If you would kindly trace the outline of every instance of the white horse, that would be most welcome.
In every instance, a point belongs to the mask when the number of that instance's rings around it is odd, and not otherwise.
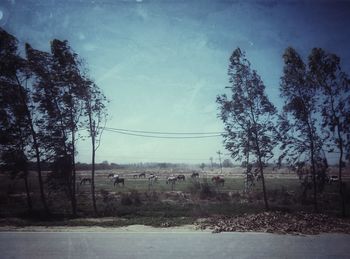
[[[119,179],[119,175],[117,174],[109,174],[108,176],[108,180],[109,178],[111,181],[115,181],[118,177]]]
[[[155,174],[150,174],[150,176],[148,178],[149,181],[152,182],[157,182],[158,180],[158,176],[154,175]]]

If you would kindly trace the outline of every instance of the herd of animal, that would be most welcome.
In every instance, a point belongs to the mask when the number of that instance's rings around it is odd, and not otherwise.
[[[149,184],[154,184],[152,183],[158,182],[159,178],[158,176],[152,173],[147,175],[144,171],[141,173],[133,174],[133,179],[139,179],[143,178],[144,179],[148,179]],[[109,173],[107,177],[111,182],[113,182],[114,187],[117,185],[121,184],[123,187],[125,184],[125,178],[121,177],[117,174],[113,173]],[[184,174],[172,175],[166,177],[166,184],[170,184],[173,185],[178,181],[186,181],[186,177]],[[211,180],[212,180],[212,182],[218,186],[224,186],[225,180],[222,176],[213,176]],[[91,178],[86,177],[82,177],[80,181],[80,185],[91,184],[92,181]],[[199,178],[199,173],[197,172],[193,172],[190,176],[190,178],[194,180]]]

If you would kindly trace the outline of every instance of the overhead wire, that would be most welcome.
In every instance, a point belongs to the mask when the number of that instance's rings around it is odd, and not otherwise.
[[[127,129],[115,128],[106,127],[105,129],[107,130],[111,130],[127,132],[138,133],[154,134],[169,135],[203,135],[218,134],[222,134],[225,132],[168,132],[152,131],[134,130]]]
[[[122,131],[117,129],[107,128],[105,128],[105,131],[110,132],[133,136],[149,138],[168,139],[193,139],[206,138],[219,137],[222,135],[220,134],[204,133],[208,135],[202,135],[203,133],[198,134],[200,135],[194,136],[195,135],[189,136],[184,136],[182,135],[185,133],[180,133],[178,134],[183,136],[165,136],[163,136],[167,133],[163,132],[159,133],[161,136],[158,135],[158,136],[154,134],[157,134],[156,132],[148,133],[153,135],[148,135],[136,133],[132,133],[135,132],[139,132],[130,130],[126,131]],[[173,133],[169,133],[169,135],[174,135],[177,133],[171,132]]]

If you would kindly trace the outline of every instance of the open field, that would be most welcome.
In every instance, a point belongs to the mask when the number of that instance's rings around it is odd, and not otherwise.
[[[192,170],[115,170],[97,171],[95,178],[97,205],[100,217],[112,217],[112,220],[93,221],[84,219],[93,215],[91,197],[90,184],[79,184],[84,177],[90,177],[90,171],[77,171],[77,192],[78,214],[80,219],[66,223],[73,226],[78,225],[121,226],[133,224],[143,224],[157,226],[172,226],[193,223],[196,219],[204,217],[242,215],[246,213],[258,213],[264,211],[261,182],[257,182],[248,193],[244,193],[244,176],[240,167],[223,170],[223,174],[219,170],[213,171],[199,171],[199,178],[191,179]],[[311,189],[307,200],[301,200],[302,189],[298,177],[293,173],[289,173],[285,169],[277,171],[267,170],[266,177],[266,183],[270,205],[273,210],[292,212],[304,211],[311,212],[313,208],[311,201]],[[43,225],[37,221],[40,215],[34,213],[28,214],[23,179],[12,180],[6,175],[0,175],[0,217],[11,224],[20,225],[34,224]],[[47,195],[49,205],[57,220],[51,221],[49,225],[62,225],[61,219],[66,219],[70,217],[71,210],[70,203],[65,194],[59,191],[49,191]],[[319,204],[320,212],[336,216],[339,212],[339,204],[338,183],[326,184],[324,192],[319,195]],[[31,172],[29,179],[34,208],[37,210],[41,208],[36,175],[35,172]],[[172,174],[177,175],[181,174],[185,175],[186,181],[177,181],[175,185],[166,184],[166,178]],[[113,182],[107,175],[116,174],[125,179],[125,186],[119,185],[113,186]],[[225,180],[224,186],[213,184],[211,177],[221,174]],[[151,185],[147,177],[151,174],[158,175],[158,180]],[[12,217],[28,219],[32,221],[11,220]],[[346,173],[345,181],[350,185],[349,173]],[[146,173],[146,178],[139,178],[139,173]],[[347,200],[350,201],[350,193],[347,189]],[[348,201],[347,206],[348,212],[350,208]]]

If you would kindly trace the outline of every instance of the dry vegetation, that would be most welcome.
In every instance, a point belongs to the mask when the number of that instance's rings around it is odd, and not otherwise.
[[[315,233],[327,231],[349,232],[348,222],[338,219],[334,220],[339,211],[338,191],[336,183],[327,185],[325,190],[320,196],[320,210],[323,214],[312,214],[312,202],[308,200],[301,200],[301,189],[299,181],[295,174],[285,169],[277,171],[270,170],[267,176],[268,195],[271,206],[271,212],[265,213],[263,207],[263,195],[259,181],[250,192],[244,192],[244,177],[242,173],[242,169],[237,167],[232,169],[225,169],[223,173],[225,180],[225,186],[217,186],[211,181],[211,177],[220,173],[216,171],[201,171],[199,180],[191,179],[192,170],[145,170],[132,170],[98,171],[96,175],[96,194],[100,220],[90,220],[93,213],[91,199],[90,184],[79,185],[77,189],[78,213],[79,219],[70,219],[70,204],[63,193],[58,191],[51,191],[48,195],[49,205],[55,216],[49,220],[42,218],[40,212],[36,211],[28,213],[22,179],[11,180],[5,175],[1,175],[1,198],[0,225],[14,225],[18,226],[33,225],[59,226],[64,225],[75,226],[79,225],[88,226],[122,226],[134,224],[143,224],[161,227],[165,227],[196,223],[201,227],[211,229],[216,232],[223,231],[262,231],[286,233]],[[172,192],[170,184],[166,184],[166,177],[172,175],[184,174],[187,181],[177,181]],[[125,178],[125,187],[121,185],[114,187],[112,182],[107,176],[111,173],[116,173],[121,177]],[[159,176],[159,180],[150,186],[148,178],[133,177],[145,171],[147,175],[153,173]],[[30,186],[33,195],[37,192],[36,175],[32,173],[30,179]],[[89,177],[89,172],[83,171],[78,172],[78,178]],[[40,207],[39,197],[33,196],[34,207]],[[347,196],[350,201],[349,190]]]

